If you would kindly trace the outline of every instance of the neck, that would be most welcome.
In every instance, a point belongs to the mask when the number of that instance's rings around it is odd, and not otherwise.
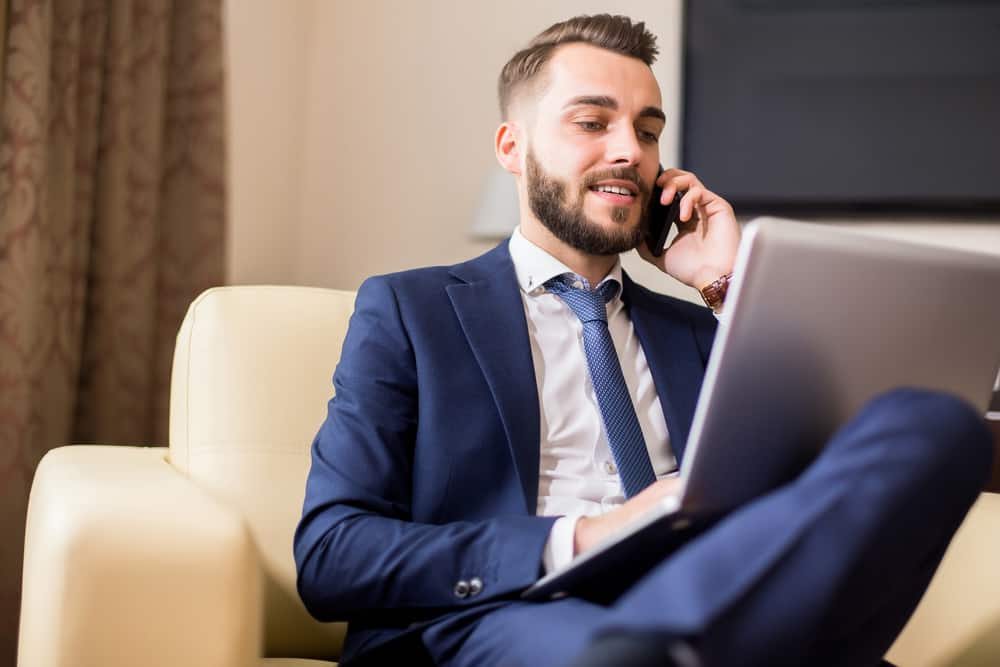
[[[556,237],[532,215],[521,215],[521,232],[525,238],[550,254],[564,264],[574,272],[587,280],[591,287],[595,286],[608,275],[618,259],[618,255],[594,255],[586,253],[568,245]]]

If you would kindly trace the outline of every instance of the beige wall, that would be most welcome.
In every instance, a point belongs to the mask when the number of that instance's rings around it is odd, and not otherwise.
[[[503,6],[457,0],[339,2],[332,0],[229,0],[226,7],[229,90],[230,206],[229,282],[278,282],[354,288],[369,274],[462,260],[493,246],[493,241],[471,239],[468,229],[486,178],[495,165],[491,140],[498,121],[494,80],[506,58],[543,27],[575,13],[609,11],[641,18],[659,35],[663,56],[654,67],[675,132],[667,132],[660,148],[665,163],[676,163],[680,72],[680,0],[506,2]]]
[[[557,20],[576,13],[612,11],[643,19],[660,38],[661,56],[655,68],[674,133],[668,132],[661,148],[664,164],[676,164],[681,61],[680,0],[638,0],[611,2],[576,0],[510,0],[502,4],[458,0],[374,0],[367,2],[327,0],[229,0],[227,7],[230,143],[230,214],[229,281],[236,283],[271,282],[354,288],[369,274],[465,259],[491,246],[492,242],[471,239],[467,231],[488,172],[496,167],[491,142],[497,122],[494,82],[502,63],[534,33]],[[962,222],[892,224],[876,219],[868,224],[840,221],[896,236],[1000,253],[1000,225]],[[693,299],[695,293],[673,283],[633,256],[624,261],[632,273],[655,288]]]
[[[664,37],[667,56],[656,68],[675,100],[679,83],[678,2],[543,2],[469,3],[464,0],[408,1],[364,3],[320,3],[314,29],[325,38],[313,41],[305,118],[306,137],[296,280],[310,284],[355,288],[366,275],[422,265],[460,261],[491,247],[492,242],[472,240],[467,231],[487,175],[494,166],[493,137],[498,121],[495,93],[496,76],[506,59],[537,31],[575,12],[618,11],[640,17]]]
[[[303,147],[308,137],[302,132],[312,23],[316,2],[312,0],[227,0],[224,13],[226,45],[229,201],[228,206],[227,282],[234,283],[295,283],[296,276]]]

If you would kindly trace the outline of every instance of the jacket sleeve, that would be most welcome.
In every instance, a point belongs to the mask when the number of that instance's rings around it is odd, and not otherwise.
[[[411,515],[413,457],[417,428],[418,386],[416,359],[391,285],[387,278],[373,278],[362,284],[334,378],[335,396],[329,403],[328,415],[313,444],[302,517],[294,536],[298,592],[310,613],[321,621],[359,619],[373,611],[398,610],[405,616],[475,604],[519,591],[539,577],[543,550],[555,517],[513,516],[440,524],[413,522]],[[481,593],[456,596],[456,583],[481,581]]]

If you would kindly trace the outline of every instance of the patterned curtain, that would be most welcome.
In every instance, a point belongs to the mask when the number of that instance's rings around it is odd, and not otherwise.
[[[225,191],[221,0],[6,0],[0,120],[0,459],[0,665],[14,663],[26,503],[34,468],[47,449],[74,442],[141,444],[166,442],[169,371],[175,336],[187,305],[201,290],[223,282]]]

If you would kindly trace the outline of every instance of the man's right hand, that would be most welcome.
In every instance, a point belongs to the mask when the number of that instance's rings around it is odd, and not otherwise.
[[[580,518],[576,524],[574,536],[574,556],[584,553],[627,524],[631,523],[650,510],[663,499],[680,491],[680,479],[676,477],[668,477],[657,481],[619,507],[603,515]]]

